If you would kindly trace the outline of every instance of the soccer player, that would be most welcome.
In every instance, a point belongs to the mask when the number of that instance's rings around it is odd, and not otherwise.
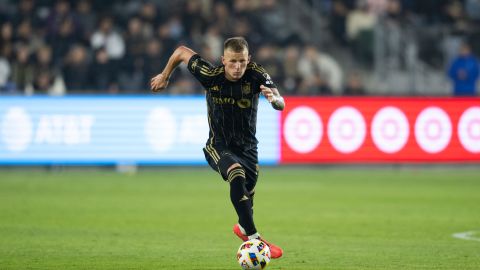
[[[241,37],[228,38],[224,43],[224,49],[221,66],[214,66],[192,50],[184,46],[180,46],[174,51],[162,72],[151,79],[151,88],[153,92],[158,92],[167,87],[170,76],[176,67],[182,62],[188,65],[188,69],[201,84],[205,88],[208,111],[209,135],[206,145],[203,149],[206,159],[211,167],[221,175],[230,185],[230,198],[238,216],[238,224],[235,224],[233,229],[235,234],[244,241],[255,238],[263,241],[270,247],[272,259],[282,257],[283,252],[281,248],[264,240],[257,231],[253,218],[253,199],[259,170],[256,133],[257,111],[260,93],[262,93],[276,110],[283,110],[285,103],[269,75],[260,65],[250,61],[249,49],[247,41]]]

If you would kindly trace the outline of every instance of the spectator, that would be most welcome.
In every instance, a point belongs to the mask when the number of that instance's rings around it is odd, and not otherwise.
[[[277,44],[284,45],[285,43],[292,34],[289,30],[286,18],[288,17],[287,12],[284,6],[278,4],[278,0],[266,0],[262,2],[262,6],[258,10],[258,15],[262,22],[262,33]]]
[[[144,76],[144,87],[147,88],[150,86],[150,78],[154,77],[166,64],[168,60],[168,55],[163,53],[163,49],[162,44],[158,39],[152,39],[147,42],[146,49],[143,62],[144,62],[144,68],[143,72]]]
[[[22,43],[27,44],[32,51],[36,50],[41,46],[43,42],[41,38],[36,35],[34,28],[30,19],[25,19],[18,24],[16,28],[15,34],[15,43]]]
[[[354,72],[349,75],[343,92],[343,95],[350,96],[362,96],[366,94],[365,88],[360,75],[358,72]]]
[[[71,18],[67,18],[61,22],[57,33],[53,36],[49,36],[49,43],[52,47],[53,55],[53,61],[55,66],[61,66],[61,64],[71,47],[79,41],[79,37],[76,32],[73,20]]]
[[[112,17],[108,16],[101,18],[98,29],[94,33],[91,38],[91,47],[95,50],[102,48],[104,48],[107,54],[110,64],[108,65],[110,69],[111,75],[110,79],[117,85],[116,89],[118,89],[118,77],[121,70],[122,59],[125,54],[125,42],[121,34],[114,29],[114,22]],[[110,86],[109,89],[113,91]]]
[[[7,22],[2,23],[0,29],[0,44],[2,45],[7,43],[11,43],[13,39],[13,27],[12,23],[7,21]]]
[[[377,22],[377,15],[369,11],[369,7],[366,0],[357,0],[357,8],[348,14],[347,19],[347,35],[352,47],[354,56],[356,58],[362,63],[367,65],[371,65],[373,61],[373,55],[374,27]]]
[[[111,60],[118,61],[124,56],[125,52],[125,43],[123,38],[114,28],[114,22],[112,17],[108,16],[101,18],[98,29],[94,32],[90,40],[92,48],[95,50],[99,49],[103,47],[106,51],[108,56]]]
[[[220,34],[220,30],[217,26],[213,25],[207,29],[207,30],[203,37],[202,43],[204,44],[208,44],[210,54],[206,55],[207,59],[213,63],[219,59],[221,57],[223,49],[223,38]],[[212,58],[208,59],[208,55],[212,56],[210,57]]]
[[[342,0],[334,0],[332,4],[332,13],[330,17],[330,21],[329,26],[334,38],[343,46],[347,45],[346,30],[346,21],[349,10]]]
[[[144,28],[145,34],[150,36],[153,32],[154,27],[158,25],[164,17],[160,13],[156,4],[151,1],[145,1],[142,5],[139,12],[139,16],[142,21],[144,25]],[[164,1],[167,2],[169,1]]]
[[[63,95],[65,94],[66,90],[64,82],[61,76],[54,74],[47,70],[38,72],[35,77],[32,84],[26,86],[26,91],[27,95],[36,94],[44,94],[56,96]]]
[[[256,61],[260,62],[265,69],[269,71],[269,75],[279,81],[284,81],[284,75],[282,63],[278,60],[277,56],[277,49],[274,45],[266,44],[257,49],[257,53],[255,57]]]
[[[342,86],[343,73],[339,65],[333,57],[324,53],[320,53],[315,46],[309,45],[304,47],[304,51],[300,59],[298,68],[299,72],[303,79],[303,82],[307,85],[321,85],[322,90],[329,90],[335,93],[340,94]],[[328,91],[323,91],[328,94]]]
[[[11,61],[13,57],[12,58],[13,48],[13,27],[12,23],[8,22],[6,22],[0,25],[0,58],[2,58],[7,61]],[[11,66],[12,62],[8,65]]]
[[[70,50],[65,60],[65,64],[63,67],[63,78],[64,76],[66,86],[69,91],[81,91],[89,88],[89,62],[87,50],[83,46],[79,45],[74,45]]]
[[[220,28],[219,29],[221,36],[230,35],[230,29],[233,29],[233,22],[232,18],[231,13],[226,3],[219,1],[214,4],[214,8],[213,15],[210,22],[209,21],[210,25],[216,25]]]
[[[0,58],[0,93],[8,91],[9,79],[11,71],[10,64],[5,58],[1,57]]]
[[[27,45],[23,44],[17,45],[16,53],[16,57],[14,62],[12,66],[12,81],[14,84],[16,89],[23,91],[27,85],[32,83],[34,75],[34,68],[31,62],[30,55],[30,50]]]
[[[143,31],[143,22],[137,17],[133,17],[129,19],[127,27],[127,31],[125,35],[126,52],[123,61],[127,62],[126,68],[131,70],[134,62],[138,61],[143,55],[145,48],[145,43],[149,37]]]
[[[34,63],[34,74],[38,73],[43,70],[50,70],[54,69],[53,62],[52,52],[52,48],[47,45],[43,45],[45,46],[40,47],[36,52]]]
[[[28,96],[35,93],[47,94],[52,95],[63,95],[66,91],[65,84],[61,75],[57,67],[55,67],[53,63],[53,58],[52,49],[49,45],[44,45],[37,50],[33,64],[33,81],[28,85],[26,85],[25,92]]]
[[[301,83],[301,76],[298,68],[300,59],[300,50],[299,46],[295,44],[291,44],[285,49],[283,65],[284,74],[285,78],[283,83],[286,94],[292,95],[296,94]]]
[[[39,19],[36,13],[34,0],[19,0],[17,8],[15,14],[12,16],[14,25],[18,25],[21,22],[27,20],[34,20],[35,24],[39,23]]]
[[[57,0],[55,4],[54,8],[49,15],[47,22],[47,35],[54,38],[60,33],[63,22],[68,20],[72,23],[71,27],[73,27],[73,32],[77,32],[79,30],[74,13],[71,9],[70,2],[66,0]]]
[[[448,70],[448,74],[453,84],[453,96],[476,96],[476,84],[479,78],[479,64],[478,60],[471,52],[470,46],[466,43],[462,44],[460,49],[459,54],[453,61],[450,66]]]
[[[174,50],[177,43],[176,39],[175,39],[171,36],[169,27],[167,24],[163,24],[158,26],[157,33],[157,37],[162,44],[163,50],[166,51],[172,51]]]
[[[76,11],[75,16],[78,22],[79,26],[81,30],[81,39],[82,43],[88,44],[90,37],[94,32],[97,21],[97,14],[92,9],[92,5],[90,0],[79,0],[76,5]]]
[[[389,0],[387,3],[386,9],[382,19],[382,23],[385,28],[383,35],[383,45],[385,49],[385,61],[388,68],[393,69],[397,69],[402,67],[404,57],[402,49],[406,48],[404,40],[405,36],[402,27],[403,24],[402,19],[402,8],[400,0]]]
[[[99,92],[110,92],[114,91],[115,86],[114,85],[112,75],[110,71],[111,69],[111,64],[109,60],[108,54],[105,48],[99,48],[95,53],[94,59],[90,69],[90,81],[89,85],[95,90]]]
[[[186,0],[184,11],[182,15],[182,21],[185,28],[186,34],[191,37],[195,40],[201,38],[202,33],[202,29],[205,29],[207,27],[204,17],[198,15],[202,13],[202,5],[201,1],[195,0]]]
[[[249,47],[253,49],[252,50],[256,51],[259,46],[265,42],[264,38],[263,37],[260,33],[256,31],[252,31],[252,27],[251,26],[254,19],[250,19],[247,17],[242,16],[237,18],[235,23],[235,27],[233,30],[232,36],[239,36],[248,37],[248,39]]]

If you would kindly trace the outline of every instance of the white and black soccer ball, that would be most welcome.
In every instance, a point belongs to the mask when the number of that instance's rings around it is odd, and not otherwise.
[[[257,239],[253,239],[245,241],[241,244],[238,250],[237,255],[238,262],[243,269],[265,269],[271,259],[270,249],[269,249],[268,245],[261,241]]]

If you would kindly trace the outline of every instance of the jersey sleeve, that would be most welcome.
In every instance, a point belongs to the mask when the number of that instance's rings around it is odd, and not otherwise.
[[[263,85],[269,88],[277,88],[277,87],[268,73],[262,66],[255,63],[251,63],[251,67],[253,75],[254,78],[258,81],[259,85]]]
[[[214,66],[206,60],[201,57],[200,55],[196,54],[190,58],[190,59],[188,63],[188,69],[193,76],[204,86],[208,87],[209,83],[213,82],[214,74]]]

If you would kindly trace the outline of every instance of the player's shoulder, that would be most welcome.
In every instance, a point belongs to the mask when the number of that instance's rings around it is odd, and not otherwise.
[[[210,77],[221,75],[225,71],[223,65],[219,66],[214,65],[212,64],[207,60],[202,57],[198,54],[194,54],[196,55],[193,55],[189,62],[189,65],[192,70],[198,70],[202,75]]]
[[[250,75],[249,76],[257,80],[262,81],[266,80],[270,80],[270,76],[264,68],[259,64],[255,62],[250,62],[247,66],[246,73]]]
[[[259,64],[255,62],[252,61],[248,63],[247,67],[247,71],[251,71],[250,72],[259,74],[263,76],[264,73],[267,73],[265,69]]]

